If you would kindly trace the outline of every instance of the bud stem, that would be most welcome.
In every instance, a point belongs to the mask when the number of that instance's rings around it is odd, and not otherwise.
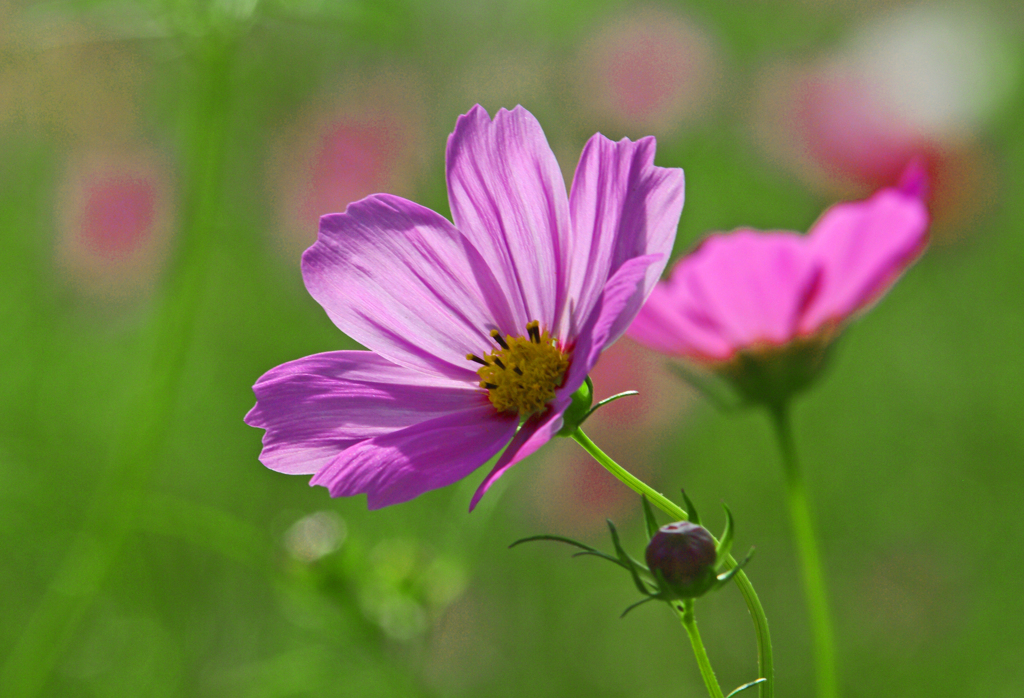
[[[704,647],[697,625],[693,610],[693,599],[686,599],[672,604],[688,634],[705,684],[711,698],[725,698]]]
[[[814,657],[819,698],[838,698],[838,688],[834,635],[823,569],[809,499],[796,453],[788,405],[784,402],[771,407],[770,412],[781,452],[787,487],[787,500],[793,533],[798,553],[814,643]]]
[[[774,673],[771,642],[767,619],[762,605],[746,573],[741,570],[734,578],[753,620],[757,642],[759,676],[766,680],[758,685],[760,698],[773,698]],[[581,447],[614,476],[636,492],[642,494],[676,521],[689,519],[686,512],[680,507],[624,469],[592,442],[581,429],[577,429],[571,436]],[[724,570],[730,570],[738,564],[731,554],[726,560]]]

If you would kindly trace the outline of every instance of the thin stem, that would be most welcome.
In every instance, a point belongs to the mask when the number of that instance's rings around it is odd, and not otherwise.
[[[767,679],[759,685],[759,698],[773,698],[774,677],[772,649],[767,618],[758,596],[745,572],[740,571],[734,579],[747,605],[754,624],[757,643],[759,676]],[[624,469],[592,442],[582,430],[578,429],[572,436],[595,460],[617,478],[636,492],[645,496],[676,521],[689,519],[686,512],[677,505]],[[732,569],[738,564],[731,555],[727,558],[725,569]]]
[[[711,698],[725,698],[717,679],[702,641],[693,611],[693,601],[689,599],[678,603],[678,606],[674,605],[681,622],[688,634],[706,687]]]
[[[787,502],[794,536],[800,562],[802,580],[806,597],[814,644],[814,657],[819,698],[836,698],[838,694],[834,633],[820,553],[808,496],[801,470],[797,459],[788,405],[781,404],[769,410],[780,446],[787,487]]]

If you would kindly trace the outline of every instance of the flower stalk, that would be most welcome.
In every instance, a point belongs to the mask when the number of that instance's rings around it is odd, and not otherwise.
[[[747,605],[754,624],[757,643],[759,676],[765,680],[758,685],[760,698],[772,698],[774,683],[773,657],[767,618],[762,605],[747,575],[741,570],[735,575],[735,581]],[[676,521],[689,519],[687,512],[673,502],[627,471],[599,448],[581,429],[577,429],[571,436],[582,448],[615,477],[639,494],[644,495],[655,505]],[[730,570],[739,564],[731,554],[726,560],[725,569]],[[702,643],[700,649],[695,645],[694,650],[700,664],[700,654],[704,651]],[[691,644],[694,637],[691,633]]]
[[[725,698],[711,664],[700,635],[695,618],[692,598],[673,604],[683,626],[687,632],[706,687],[711,698]]]
[[[806,487],[796,454],[788,403],[783,402],[769,408],[775,433],[779,442],[786,482],[788,509],[800,563],[801,575],[807,603],[813,638],[815,670],[819,698],[836,698],[838,694],[834,632],[818,542]]]

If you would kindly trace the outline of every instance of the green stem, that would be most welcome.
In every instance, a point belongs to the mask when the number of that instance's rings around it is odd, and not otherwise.
[[[772,649],[768,623],[763,607],[746,573],[741,570],[734,579],[747,605],[754,624],[757,643],[759,676],[767,679],[759,685],[759,698],[773,698],[774,677]],[[645,496],[676,521],[688,519],[687,513],[680,507],[624,469],[592,442],[582,430],[578,429],[572,436],[595,460],[617,478],[636,492]],[[738,564],[731,555],[727,558],[725,569],[732,569]]]
[[[118,560],[144,504],[143,495],[168,432],[195,325],[195,318],[206,277],[207,241],[216,225],[223,175],[225,145],[228,135],[228,110],[230,45],[220,37],[208,37],[201,46],[194,67],[199,84],[187,93],[195,95],[187,139],[186,190],[183,198],[179,244],[175,263],[143,339],[146,364],[112,446],[108,464],[99,477],[80,530],[0,670],[0,696],[29,698],[43,692],[52,674]]]
[[[838,694],[834,633],[820,553],[808,495],[796,454],[791,422],[787,403],[772,407],[770,412],[780,446],[787,487],[787,503],[800,563],[802,578],[813,636],[818,698],[836,698]]]
[[[692,598],[679,603],[676,610],[681,622],[688,634],[706,687],[711,698],[725,698],[713,669],[701,638],[694,614]]]

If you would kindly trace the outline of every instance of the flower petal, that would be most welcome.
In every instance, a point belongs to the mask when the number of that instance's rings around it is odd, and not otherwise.
[[[570,198],[571,239],[567,249],[568,299],[563,311],[562,323],[583,322],[598,301],[607,280],[628,260],[642,255],[659,254],[662,258],[648,267],[641,291],[630,303],[624,328],[639,309],[659,278],[671,253],[684,200],[684,177],[682,169],[654,167],[656,143],[653,137],[644,138],[634,143],[627,139],[614,142],[600,134],[595,134],[584,147],[574,178]],[[565,327],[570,337],[581,328]]]
[[[751,230],[740,230],[729,234],[711,236],[694,252],[684,259],[673,278],[673,283],[683,285],[691,303],[713,324],[732,350],[762,343],[783,344],[795,336],[800,318],[817,287],[819,268],[808,249],[806,238],[790,232],[758,232]]]
[[[510,468],[533,453],[550,440],[562,427],[562,415],[572,398],[562,396],[553,401],[548,410],[541,415],[524,423],[509,444],[493,468],[485,478],[474,494],[469,509],[473,510],[490,487]]]
[[[641,309],[627,331],[627,335],[646,346],[669,354],[688,357],[698,360],[723,360],[728,358],[733,350],[716,323],[707,316],[702,308],[694,302],[685,282],[685,257],[676,266],[669,280],[657,284],[645,304]]]
[[[345,213],[322,216],[318,241],[303,254],[302,269],[305,286],[343,332],[397,364],[475,382],[476,374],[464,355],[485,351],[493,345],[488,334],[496,318],[509,312],[493,275],[472,244],[442,216],[403,198],[381,194],[350,204]]]
[[[442,416],[387,434],[363,441],[343,452],[316,474],[310,484],[326,486],[333,497],[366,493],[368,508],[375,509],[410,500],[427,491],[445,486],[465,477],[496,454],[514,435],[518,422],[516,416],[498,413],[489,405]]]
[[[341,452],[359,442],[443,415],[487,404],[486,393],[463,383],[429,375],[394,364],[369,351],[339,351],[314,355],[283,364],[265,373],[253,387],[258,402],[244,419],[251,426],[266,429],[260,461],[270,469],[290,474],[313,474]]]
[[[647,270],[650,266],[661,262],[661,255],[648,255],[628,260],[621,265],[605,286],[601,297],[581,330],[564,384],[556,393],[560,398],[571,396],[585,380],[604,348],[614,342],[632,319],[631,308],[636,297],[642,292]]]
[[[459,118],[447,145],[446,165],[449,199],[454,223],[476,247],[498,280],[503,296],[510,301],[510,312],[494,318],[503,333],[522,335],[527,322],[538,320],[545,329],[554,327],[556,309],[564,295],[564,270],[560,264],[568,232],[568,202],[564,181],[556,160],[536,119],[520,106],[511,111],[499,110],[492,123],[485,109],[478,105]]]
[[[878,299],[922,252],[927,243],[928,212],[923,202],[914,194],[891,188],[883,189],[865,201],[835,205],[826,211],[810,231],[810,249],[823,268],[819,289],[800,322],[800,332],[812,332],[830,320],[841,320]],[[914,187],[909,192],[917,192],[922,187]]]

